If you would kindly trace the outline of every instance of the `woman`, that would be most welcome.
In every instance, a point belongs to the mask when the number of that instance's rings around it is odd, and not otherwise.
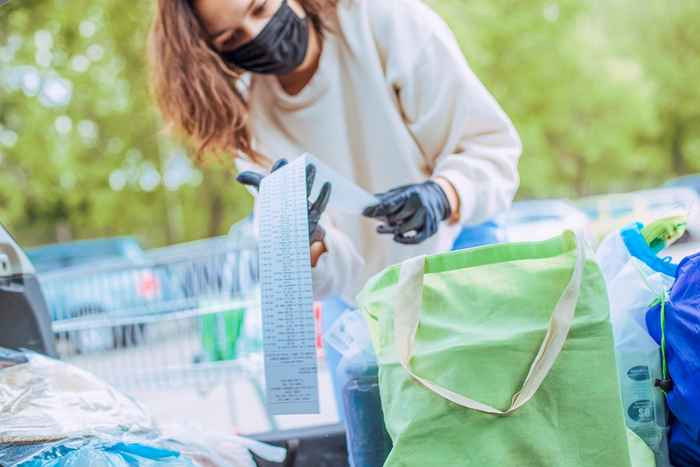
[[[418,0],[159,0],[150,41],[154,91],[165,121],[198,145],[200,152],[227,152],[235,156],[238,169],[252,171],[238,178],[254,186],[273,161],[309,152],[360,186],[379,195],[380,203],[365,210],[365,218],[342,217],[329,208],[319,222],[320,229],[311,228],[314,291],[317,298],[339,296],[350,303],[367,278],[389,265],[410,257],[449,249],[461,224],[477,224],[509,206],[518,184],[517,163],[521,150],[519,138],[509,119],[466,64],[453,35],[441,18]]]
[[[264,169],[308,151],[367,191],[379,193],[380,203],[365,210],[365,217],[342,216],[330,209],[322,216],[329,191],[310,206],[310,236],[315,298],[334,297],[323,303],[324,333],[353,299],[367,278],[389,265],[420,254],[432,254],[450,248],[462,224],[477,224],[508,207],[518,185],[517,163],[521,150],[520,139],[508,118],[468,66],[450,30],[440,18],[419,0],[159,0],[150,40],[154,92],[166,123],[198,145],[199,152],[226,152],[234,155],[242,183],[258,186]],[[325,352],[332,376],[341,419],[345,420],[336,370],[341,355],[326,345]]]

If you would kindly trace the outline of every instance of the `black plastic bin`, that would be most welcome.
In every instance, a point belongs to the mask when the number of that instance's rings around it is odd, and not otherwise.
[[[349,467],[347,450],[345,429],[341,424],[308,428],[282,431],[254,436],[252,438],[271,444],[287,448],[287,457],[283,463],[275,463],[256,459],[257,464],[262,467]]]
[[[0,347],[15,349],[30,349],[56,358],[51,329],[50,315],[34,269],[24,253],[9,233],[0,224]]]

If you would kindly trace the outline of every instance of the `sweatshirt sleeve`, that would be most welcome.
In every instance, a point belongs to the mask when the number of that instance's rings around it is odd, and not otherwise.
[[[355,295],[362,285],[359,281],[363,278],[364,261],[357,251],[351,239],[344,233],[333,225],[325,215],[321,223],[326,232],[324,242],[327,252],[320,257],[316,267],[312,269],[312,276],[314,299],[319,300],[332,296],[338,296],[349,305],[355,305]]]
[[[521,151],[521,144],[518,134],[508,117],[470,68],[449,28],[439,16],[419,0],[387,0],[376,4],[393,4],[383,8],[375,22],[376,35],[383,53],[385,71],[389,85],[394,89],[404,119],[434,177],[441,176],[451,182],[460,197],[460,222],[468,224],[477,224],[500,212],[509,208],[519,183],[517,166]]]

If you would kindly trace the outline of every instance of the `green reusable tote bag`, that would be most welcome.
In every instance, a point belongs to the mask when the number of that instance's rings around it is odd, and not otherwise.
[[[370,280],[357,299],[368,320],[379,363],[379,384],[385,423],[394,445],[384,466],[573,467],[631,467],[617,377],[606,290],[601,273],[595,263],[587,260],[587,250],[572,231],[550,240],[542,242],[496,245],[408,260],[381,273]]]

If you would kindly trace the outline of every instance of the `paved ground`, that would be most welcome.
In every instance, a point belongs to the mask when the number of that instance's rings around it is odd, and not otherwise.
[[[193,387],[182,387],[170,390],[151,390],[135,389],[128,392],[147,407],[159,423],[185,422],[193,422],[216,431],[252,434],[265,432],[271,429],[264,407],[253,386],[241,377],[228,382],[223,382],[206,391],[198,390]],[[319,375],[321,406],[321,415],[289,416],[278,416],[274,419],[280,429],[285,429],[336,423],[338,419],[328,371],[323,368]]]
[[[89,342],[74,335],[71,340],[64,338],[59,344],[64,360],[92,372],[132,396],[146,407],[160,423],[185,422],[223,432],[250,434],[266,432],[274,428],[267,417],[260,394],[256,390],[255,381],[262,388],[261,376],[262,372],[261,354],[257,353],[240,366],[235,360],[206,363],[198,327],[190,321],[150,324],[133,340],[119,344],[119,349],[105,348],[104,335],[87,351],[77,352],[72,342]],[[338,419],[329,373],[321,357],[319,367],[319,380],[321,415],[279,416],[274,419],[278,429],[285,429],[336,423]]]

